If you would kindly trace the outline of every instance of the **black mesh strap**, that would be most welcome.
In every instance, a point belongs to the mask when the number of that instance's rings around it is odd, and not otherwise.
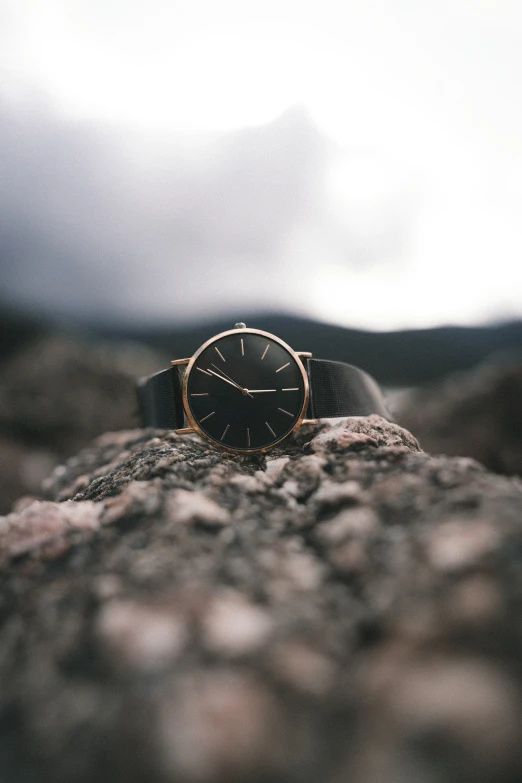
[[[137,387],[137,393],[141,417],[144,426],[168,429],[182,428],[184,424],[184,416],[181,389],[181,380],[179,368],[175,366],[159,372],[146,379],[141,380]]]
[[[375,380],[365,372],[355,366],[335,361],[315,359],[306,359],[310,387],[309,418],[335,417],[376,414],[392,420],[392,416],[387,409],[381,392]],[[184,427],[184,415],[181,388],[181,377],[178,367],[176,366],[159,372],[139,382],[137,390],[141,418],[144,426],[168,429],[175,429]]]
[[[357,367],[342,362],[316,359],[307,359],[307,368],[310,384],[310,399],[308,415],[312,418],[349,416],[378,414],[392,421],[392,417],[387,409],[380,388],[372,377]]]

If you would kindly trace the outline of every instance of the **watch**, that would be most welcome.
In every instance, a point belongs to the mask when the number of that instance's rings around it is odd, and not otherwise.
[[[297,430],[303,424],[316,424],[319,418],[377,414],[392,420],[379,387],[372,377],[358,367],[342,362],[312,358],[312,353],[295,351],[280,338],[265,331],[246,327],[244,323],[237,323],[235,328],[216,335],[203,344],[191,358],[173,360],[170,367],[138,381],[137,392],[143,426],[177,430],[177,434],[196,433],[215,446],[233,453],[267,452]]]

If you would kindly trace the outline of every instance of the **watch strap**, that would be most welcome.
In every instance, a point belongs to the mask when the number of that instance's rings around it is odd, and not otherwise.
[[[308,413],[310,418],[338,417],[347,416],[363,416],[373,414],[377,414],[392,421],[392,417],[386,406],[382,393],[376,381],[368,374],[359,368],[343,362],[310,358],[306,360],[310,393]]]
[[[181,376],[179,368],[175,366],[156,373],[138,383],[137,392],[139,407],[143,426],[167,429],[175,429],[184,427],[184,413],[182,399]]]
[[[309,381],[309,401],[307,418],[322,418],[378,414],[392,421],[392,417],[385,404],[382,393],[377,383],[370,375],[359,368],[349,364],[337,361],[308,358],[306,364]],[[183,428],[185,419],[182,398],[182,377],[178,365],[158,372],[153,375],[138,382],[137,392],[140,414],[144,426],[166,429]]]

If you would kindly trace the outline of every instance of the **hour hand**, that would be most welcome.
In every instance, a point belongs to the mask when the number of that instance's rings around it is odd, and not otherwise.
[[[208,367],[207,372],[208,372],[216,377],[217,377],[242,391],[242,388],[236,383],[228,379],[217,373],[209,368]]]
[[[230,382],[234,383],[237,387],[241,389],[243,393],[249,396],[251,396],[248,389],[242,387],[238,384],[222,369],[216,365],[212,362],[212,366],[219,372],[220,376],[224,376],[229,379]]]

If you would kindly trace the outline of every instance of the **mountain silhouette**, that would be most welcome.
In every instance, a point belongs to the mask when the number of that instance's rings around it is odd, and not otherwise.
[[[522,352],[522,321],[483,326],[443,326],[435,328],[384,332],[368,332],[283,314],[265,314],[248,317],[238,312],[235,317],[217,319],[197,325],[177,325],[120,332],[112,331],[111,335],[134,339],[165,352],[173,358],[189,357],[208,339],[214,335],[232,328],[237,321],[245,321],[248,326],[272,332],[283,339],[295,350],[311,351],[315,357],[343,361],[355,364],[369,372],[384,385],[395,386],[423,384],[453,372],[469,368],[492,356],[507,352]]]

